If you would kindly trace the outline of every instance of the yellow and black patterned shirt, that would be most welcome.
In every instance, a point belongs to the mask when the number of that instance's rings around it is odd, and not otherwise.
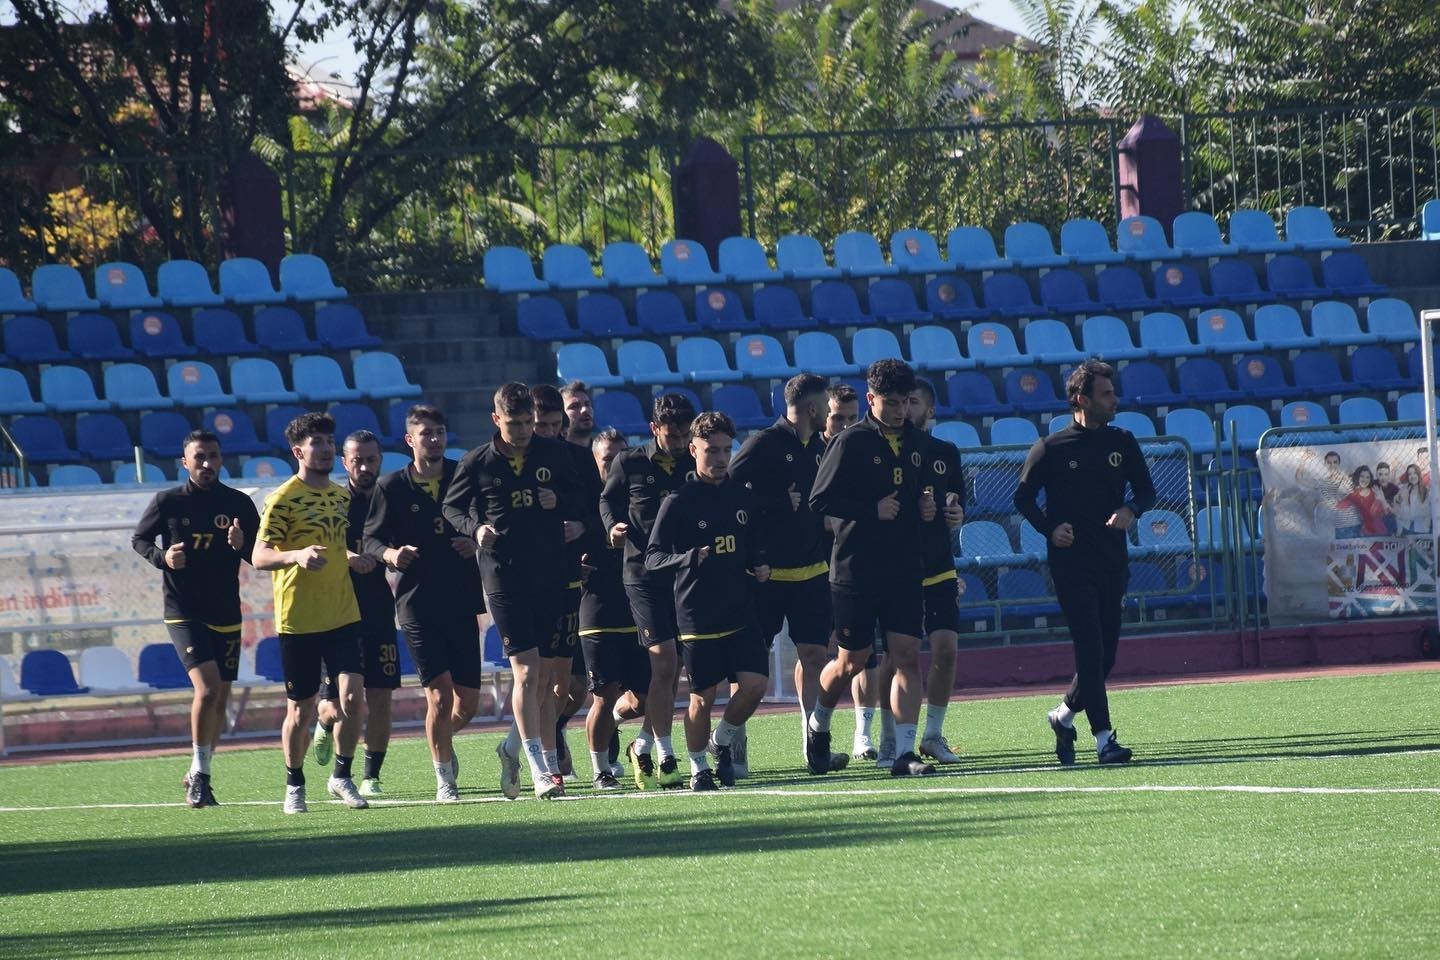
[[[271,493],[265,501],[260,521],[259,538],[280,550],[295,550],[314,545],[326,546],[327,565],[316,571],[305,570],[296,565],[272,571],[275,625],[278,633],[290,635],[317,633],[336,629],[361,619],[346,560],[350,497],[347,488],[331,483],[322,489],[310,487],[296,475]]]

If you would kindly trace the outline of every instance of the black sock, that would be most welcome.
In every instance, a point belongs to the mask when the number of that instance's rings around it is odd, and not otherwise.
[[[334,724],[333,720],[331,723],[325,723],[324,721],[320,721],[320,726],[325,732],[329,733],[333,732]]]
[[[286,782],[287,786],[305,786],[305,781],[303,767],[287,767]]]
[[[335,759],[333,776],[337,779],[350,779],[352,774],[351,769],[353,761],[353,756],[342,756],[337,753]]]
[[[377,751],[373,752],[367,749],[364,753],[364,779],[371,780],[379,778],[381,769],[386,755],[386,751]]]
[[[618,730],[612,731],[609,743],[608,754],[609,761],[612,765],[617,762],[620,751],[620,742]]]
[[[568,723],[574,715],[574,712],[563,714],[558,716],[557,721],[557,731],[561,731]]]

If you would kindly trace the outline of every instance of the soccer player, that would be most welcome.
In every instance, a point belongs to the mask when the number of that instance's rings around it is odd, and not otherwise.
[[[553,696],[544,686],[542,659],[559,660],[556,614],[563,606],[567,577],[564,521],[584,494],[563,441],[534,436],[535,406],[527,385],[511,381],[495,391],[492,419],[498,430],[491,441],[470,451],[461,461],[443,501],[444,517],[462,534],[474,538],[480,547],[480,570],[490,614],[500,634],[515,677],[512,706],[522,750],[530,768],[535,794],[541,800],[564,795],[563,778],[547,764],[543,737],[554,734]],[[503,742],[496,746],[502,769],[501,787],[507,799],[518,795],[519,756]]]
[[[458,802],[458,764],[453,737],[468,724],[478,707],[483,662],[477,616],[483,609],[483,591],[475,559],[478,545],[454,526],[440,506],[460,466],[444,456],[448,429],[441,409],[418,403],[407,410],[405,441],[413,459],[404,467],[386,475],[377,483],[365,524],[366,548],[399,574],[395,586],[397,618],[427,698],[426,735],[435,773],[437,803]]]
[[[783,535],[775,528],[756,523],[752,492],[728,477],[735,426],[725,413],[705,412],[694,419],[689,449],[696,465],[697,477],[663,500],[644,557],[647,571],[673,573],[679,639],[691,693],[684,726],[691,767],[691,790],[698,792],[717,790],[716,777],[727,788],[736,782],[731,745],[735,735],[758,706],[765,692],[769,655],[756,623],[751,580],[763,584],[772,572],[765,561],[764,541]],[[729,677],[735,683],[722,719],[711,736],[711,710],[720,685]],[[707,758],[707,749],[716,753],[716,770],[712,773]]]
[[[671,741],[677,683],[677,635],[673,571],[647,571],[643,559],[662,500],[694,475],[695,465],[689,450],[691,425],[696,415],[689,400],[678,394],[665,394],[655,398],[650,426],[654,441],[619,453],[613,460],[600,501],[601,516],[611,547],[624,547],[623,578],[640,643],[648,653],[652,678],[646,700],[646,719],[660,757],[658,768],[651,756],[651,744],[643,732],[627,749],[638,788],[679,787],[683,782]]]
[[[359,791],[363,797],[383,796],[380,775],[392,730],[392,692],[400,686],[399,654],[395,626],[395,599],[387,581],[383,560],[365,548],[365,523],[378,477],[382,456],[378,437],[367,429],[351,432],[342,445],[342,462],[347,473],[350,501],[347,538],[352,556],[347,560],[360,613],[366,715],[364,769]],[[328,681],[325,696],[319,700],[312,746],[316,761],[323,766],[330,764],[335,739],[333,728],[340,721],[336,701],[339,695],[337,685]]]
[[[1111,366],[1091,358],[1074,369],[1065,386],[1074,421],[1070,426],[1036,442],[1026,456],[1013,502],[1018,512],[1047,538],[1047,558],[1058,601],[1066,618],[1074,650],[1076,672],[1064,699],[1047,717],[1055,737],[1056,757],[1063,766],[1075,763],[1075,714],[1087,712],[1100,764],[1127,763],[1133,752],[1119,743],[1110,719],[1105,681],[1114,664],[1118,648],[1123,601],[1128,583],[1128,530],[1155,501],[1155,490],[1146,461],[1133,434],[1110,425],[1118,405]],[[1046,503],[1042,510],[1037,499],[1043,490]]]
[[[565,440],[589,451],[595,426],[590,390],[587,384],[579,380],[572,380],[560,390],[567,422]]]
[[[604,531],[597,526],[597,536],[587,537],[589,549],[583,560],[592,569],[586,579],[580,607],[580,635],[592,700],[586,723],[587,740],[594,771],[594,787],[600,790],[618,790],[623,769],[615,764],[617,728],[619,721],[645,718],[645,700],[650,684],[650,658],[637,641],[637,632],[623,582],[623,553],[605,542]],[[623,435],[611,427],[594,434],[592,442],[594,461],[601,476],[607,476],[614,458],[628,446]],[[643,732],[646,742],[653,742],[653,733]]]
[[[891,771],[894,776],[930,775],[935,769],[915,755],[915,742],[921,691],[918,660],[923,617],[923,567],[920,550],[920,526],[937,516],[936,500],[923,490],[923,462],[928,439],[908,421],[909,394],[915,387],[915,373],[904,361],[886,359],[873,362],[867,372],[867,417],[841,433],[827,449],[812,492],[810,508],[835,520],[830,580],[838,656],[825,667],[811,718],[807,757],[811,774],[830,772],[830,720],[839,698],[872,654],[876,627],[882,629],[896,678],[887,692],[896,718],[897,756]]]
[[[818,691],[820,675],[828,659],[831,619],[824,517],[810,510],[809,497],[826,444],[819,432],[826,422],[827,380],[804,372],[790,379],[784,388],[786,412],[775,424],[748,437],[735,456],[729,475],[752,492],[756,524],[770,539],[770,577],[755,591],[760,628],[769,648],[785,623],[796,650],[795,683],[801,706],[802,731],[808,735],[808,718]],[[834,770],[848,765],[849,755],[837,753],[832,757]],[[748,769],[748,755],[736,760]],[[743,729],[737,747],[745,742]]]
[[[182,444],[182,464],[188,476],[186,484],[157,493],[146,508],[131,538],[132,549],[162,572],[165,626],[195,689],[191,707],[192,763],[184,781],[187,804],[193,808],[218,805],[211,786],[211,764],[223,727],[231,686],[237,675],[242,639],[242,619],[238,577],[241,560],[249,562],[260,522],[251,498],[218,480],[222,461],[219,439],[213,433],[199,430],[188,433]]]
[[[336,732],[336,774],[331,776],[326,789],[351,809],[368,807],[348,774],[360,732],[363,673],[359,610],[347,563],[355,555],[348,547],[350,492],[329,480],[335,457],[334,420],[326,414],[305,413],[288,423],[285,434],[299,471],[265,499],[253,558],[256,569],[272,571],[275,624],[278,632],[288,706],[282,729],[282,745],[287,773],[284,813],[295,814],[307,812],[303,763],[322,679],[322,661],[337,678],[339,728]]]

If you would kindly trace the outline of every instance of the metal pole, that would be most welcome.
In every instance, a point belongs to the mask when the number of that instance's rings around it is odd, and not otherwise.
[[[1420,348],[1422,352],[1422,381],[1424,396],[1425,432],[1429,462],[1429,482],[1427,486],[1427,501],[1430,507],[1432,558],[1432,572],[1437,548],[1436,532],[1440,527],[1440,510],[1435,493],[1435,480],[1440,474],[1440,452],[1437,448],[1435,380],[1432,322],[1440,319],[1440,310],[1431,309],[1420,312]],[[1440,624],[1440,605],[1436,605],[1437,624]]]

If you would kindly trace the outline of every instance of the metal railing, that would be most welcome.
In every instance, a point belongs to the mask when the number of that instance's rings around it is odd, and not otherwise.
[[[23,448],[1,421],[0,424],[0,488],[21,488],[28,485],[30,477],[28,466],[28,458]]]

